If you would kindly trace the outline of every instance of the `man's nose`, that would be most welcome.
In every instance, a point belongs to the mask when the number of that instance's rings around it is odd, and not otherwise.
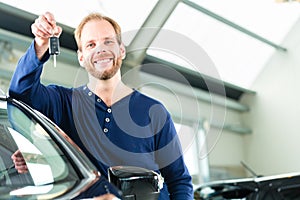
[[[104,45],[98,45],[96,49],[97,54],[104,53],[107,51]]]

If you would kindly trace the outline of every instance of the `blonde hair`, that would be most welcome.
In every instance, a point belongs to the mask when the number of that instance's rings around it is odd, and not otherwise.
[[[81,36],[82,30],[86,23],[88,23],[88,22],[96,19],[97,20],[105,20],[109,22],[113,27],[116,33],[117,41],[118,41],[120,45],[122,41],[121,38],[121,28],[117,22],[111,18],[103,15],[99,13],[90,13],[90,14],[83,18],[79,25],[77,27],[74,32],[74,34],[78,49],[81,50],[82,46],[81,45]]]

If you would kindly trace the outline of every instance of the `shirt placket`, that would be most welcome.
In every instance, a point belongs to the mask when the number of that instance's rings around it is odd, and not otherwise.
[[[112,116],[112,111],[111,107],[107,107],[102,101],[101,98],[100,98],[95,95],[85,86],[83,89],[83,90],[87,90],[87,95],[90,97],[96,97],[96,99],[95,99],[98,105],[97,107],[102,110],[104,111],[104,124],[102,120],[100,120],[101,123],[99,124],[102,124],[102,131],[106,134],[108,134],[110,130],[110,124]]]
[[[106,109],[104,121],[103,132],[106,134],[108,134],[110,130],[110,125],[112,113],[112,111],[111,107],[109,107]]]

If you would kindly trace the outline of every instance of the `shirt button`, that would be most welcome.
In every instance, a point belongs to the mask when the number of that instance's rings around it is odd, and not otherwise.
[[[108,113],[111,113],[111,109],[109,107],[107,110]]]
[[[91,96],[92,94],[92,92],[88,92],[88,95]]]
[[[101,99],[99,98],[98,97],[97,102],[101,102]]]
[[[105,128],[103,129],[104,133],[107,133],[109,131],[107,130],[109,129]]]
[[[105,118],[105,120],[107,123],[111,121],[110,120],[109,118]]]

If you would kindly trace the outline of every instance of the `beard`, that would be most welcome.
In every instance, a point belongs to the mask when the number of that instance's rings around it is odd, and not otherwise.
[[[122,57],[117,57],[119,58],[114,59],[112,65],[106,69],[102,70],[97,69],[92,61],[92,59],[88,59],[88,62],[85,62],[85,63],[84,67],[89,74],[95,78],[101,80],[107,80],[113,77],[119,70],[122,64]]]

